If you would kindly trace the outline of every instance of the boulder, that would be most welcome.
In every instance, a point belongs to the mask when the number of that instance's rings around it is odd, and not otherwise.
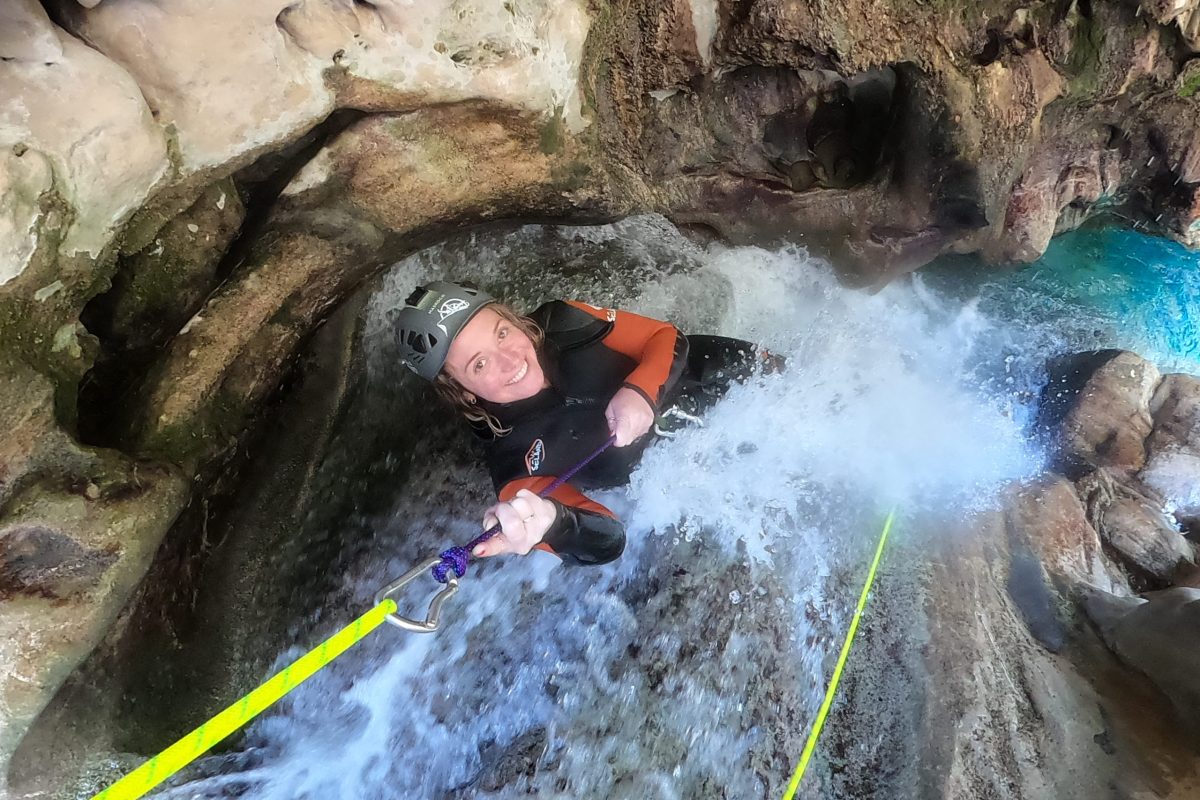
[[[1049,365],[1049,379],[1041,397],[1039,425],[1050,441],[1058,467],[1070,476],[1077,476],[1097,468],[1107,468],[1117,473],[1134,473],[1145,465],[1145,442],[1151,431],[1150,400],[1161,376],[1157,368],[1135,354],[1125,351],[1107,350],[1073,355]]]
[[[1147,461],[1139,476],[1142,481],[1162,496],[1178,518],[1190,526],[1200,517],[1200,379],[1190,375],[1172,374],[1164,377],[1150,404],[1154,427],[1147,441]]]
[[[1196,565],[1196,555],[1193,547],[1164,512],[1162,501],[1139,491],[1133,483],[1102,469],[1088,475],[1077,482],[1077,490],[1086,505],[1088,520],[1104,541],[1139,578],[1149,578],[1159,588],[1168,585],[1183,571]]]

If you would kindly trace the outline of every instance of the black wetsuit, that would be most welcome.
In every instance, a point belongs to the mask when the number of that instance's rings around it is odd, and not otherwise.
[[[499,438],[485,432],[487,465],[501,500],[510,500],[522,487],[536,493],[597,449],[611,435],[604,411],[615,393],[624,386],[641,393],[658,415],[674,404],[685,405],[690,413],[700,412],[722,395],[732,380],[746,378],[759,360],[756,348],[746,341],[711,336],[685,337],[670,324],[626,312],[602,309],[575,302],[556,301],[544,304],[530,316],[546,334],[538,359],[551,386],[529,398],[508,404],[480,403],[511,431]],[[570,563],[601,564],[619,557],[625,545],[624,526],[608,509],[586,497],[575,487],[594,488],[624,484],[653,436],[647,436],[623,448],[610,447],[548,498],[557,505],[557,518],[539,545]]]

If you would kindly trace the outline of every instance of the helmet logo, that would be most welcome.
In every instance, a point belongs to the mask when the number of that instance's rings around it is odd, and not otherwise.
[[[525,463],[529,474],[533,475],[541,466],[545,456],[545,447],[542,439],[539,438],[534,441],[525,457]]]
[[[438,310],[440,320],[444,321],[447,317],[464,310],[469,307],[469,303],[465,300],[458,298],[452,298],[445,301]]]
[[[443,323],[449,317],[470,307],[470,302],[459,298],[450,298],[443,302],[436,312],[439,316],[439,321],[438,326],[443,332],[449,334]]]

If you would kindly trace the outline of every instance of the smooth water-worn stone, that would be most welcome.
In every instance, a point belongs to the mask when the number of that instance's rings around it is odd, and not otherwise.
[[[1163,511],[1162,502],[1139,491],[1127,477],[1104,470],[1098,470],[1077,481],[1077,490],[1087,509],[1088,519],[1103,539],[1139,577],[1150,577],[1160,586],[1168,584],[1182,571],[1195,565],[1196,555],[1193,546],[1175,526]]]
[[[1122,592],[1123,580],[1105,557],[1101,538],[1089,521],[1086,508],[1070,481],[1060,476],[1050,476],[1017,490],[1007,505],[1005,521],[1010,537],[1033,555],[1045,570],[1068,586],[1084,583],[1104,587],[1107,591]]]
[[[49,64],[59,61],[63,55],[63,50],[48,15],[38,0],[9,0],[0,6],[0,58],[34,63]]]
[[[63,53],[50,63],[3,59],[0,63],[0,95],[8,99],[0,107],[0,148],[23,160],[45,158],[55,174],[53,190],[72,211],[68,227],[61,234],[59,248],[64,255],[82,253],[98,256],[120,225],[145,201],[156,184],[167,175],[168,163],[165,133],[153,119],[138,84],[122,68],[74,38],[52,28],[45,36],[55,35]],[[17,214],[18,224],[0,222],[0,254],[26,249],[31,226],[26,215]],[[5,264],[0,280],[21,273],[26,263]],[[27,196],[34,198],[51,189],[46,186]]]
[[[1165,376],[1151,401],[1150,409],[1153,416],[1153,429],[1147,441],[1147,463],[1139,475],[1142,481],[1163,496],[1178,518],[1189,522],[1200,518],[1200,379],[1190,375],[1173,374]]]
[[[1161,377],[1158,369],[1134,353],[1113,350],[1078,354],[1061,359],[1049,367],[1049,378],[1040,402],[1041,423],[1052,443],[1060,466],[1071,475],[1105,467],[1117,472],[1136,472],[1145,464],[1145,442],[1151,431],[1150,399]]]
[[[153,3],[106,3],[67,15],[72,29],[138,80],[159,122],[174,129],[184,173],[222,166],[294,139],[329,114],[346,94],[344,104],[381,111],[405,111],[436,104],[481,99],[531,111],[550,112],[559,109],[581,127],[576,71],[590,20],[581,3],[526,0],[511,4],[471,4],[461,9],[447,0],[410,5],[399,3],[345,3],[338,0],[163,0]],[[59,0],[59,6],[75,5],[73,0]]]

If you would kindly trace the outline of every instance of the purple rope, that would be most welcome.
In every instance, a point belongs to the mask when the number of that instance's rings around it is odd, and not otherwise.
[[[448,572],[452,571],[456,577],[462,577],[465,573],[474,548],[490,539],[501,531],[501,525],[497,523],[463,546],[452,547],[440,553],[441,561],[432,568],[432,574],[435,580],[444,584],[449,580]],[[545,498],[568,481],[616,442],[615,433],[594,451],[538,493],[538,497]]]

